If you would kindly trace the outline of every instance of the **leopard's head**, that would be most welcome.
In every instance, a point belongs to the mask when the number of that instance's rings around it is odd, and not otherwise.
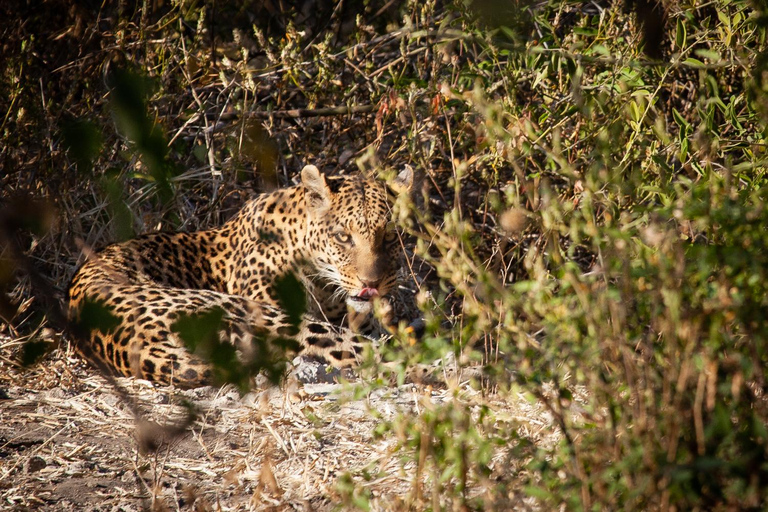
[[[386,187],[376,181],[359,176],[351,177],[325,177],[316,167],[309,165],[302,170],[301,176],[304,187],[307,217],[307,241],[311,250],[308,256],[316,276],[329,285],[335,286],[338,299],[344,297],[348,305],[360,312],[369,311],[373,297],[387,295],[395,286],[400,263],[401,245],[399,236],[391,222],[391,216]],[[413,183],[413,170],[407,168],[388,184],[394,193],[404,194],[409,192]]]

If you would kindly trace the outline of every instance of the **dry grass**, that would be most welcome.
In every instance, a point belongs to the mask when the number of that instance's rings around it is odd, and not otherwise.
[[[516,425],[521,434],[549,448],[560,438],[545,407],[522,397],[485,397],[466,383],[442,389],[411,384],[379,389],[358,400],[347,385],[325,384],[255,390],[242,397],[233,388],[205,388],[183,391],[131,379],[117,379],[143,412],[143,420],[137,422],[126,400],[114,387],[62,347],[32,369],[23,371],[6,361],[0,362],[0,390],[6,396],[0,403],[0,502],[4,507],[55,510],[179,510],[326,510],[352,507],[355,498],[345,493],[345,483],[355,481],[358,493],[369,493],[370,510],[402,510],[410,504],[421,508],[414,494],[417,463],[403,458],[397,436],[375,436],[376,425],[400,417],[416,417],[425,409],[453,401],[474,410],[486,405]],[[183,404],[192,403],[197,410],[197,418],[187,431],[170,433],[159,426],[183,423],[189,409]],[[499,476],[510,473],[504,450],[498,451],[491,466]],[[484,485],[481,481],[469,489],[470,496],[483,493]],[[421,475],[424,496],[431,500],[426,474]],[[512,496],[510,502],[527,509],[522,496]],[[12,341],[1,340],[1,349],[8,349]],[[154,443],[156,451],[146,451]]]

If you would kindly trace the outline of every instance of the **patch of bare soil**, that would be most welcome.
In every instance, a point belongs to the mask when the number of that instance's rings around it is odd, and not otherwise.
[[[373,436],[376,425],[397,415],[417,414],[424,405],[459,399],[474,401],[480,394],[464,384],[449,390],[413,385],[380,389],[360,399],[352,399],[351,390],[338,384],[274,387],[241,395],[234,388],[210,388],[182,391],[131,379],[117,379],[131,399],[62,347],[31,369],[21,371],[9,358],[8,349],[0,350],[0,509],[19,510],[333,510],[345,502],[338,483],[347,473],[359,487],[369,489],[372,510],[399,510],[407,506],[414,480],[415,462],[404,457],[396,435]],[[532,405],[520,397],[516,404],[496,403],[518,418],[519,428],[529,437],[549,444],[558,438],[549,416],[540,405]],[[130,401],[141,411],[142,419],[137,422]],[[190,407],[197,411],[193,421],[188,422]],[[499,453],[498,466],[508,464]],[[12,343],[0,339],[0,349]]]

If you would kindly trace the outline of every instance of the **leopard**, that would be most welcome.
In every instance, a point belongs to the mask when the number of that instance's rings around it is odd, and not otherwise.
[[[337,369],[356,367],[372,340],[383,331],[380,315],[374,315],[374,305],[394,295],[402,272],[402,240],[392,221],[391,200],[412,190],[414,171],[408,166],[386,185],[374,178],[356,174],[332,176],[321,173],[313,164],[302,168],[298,184],[257,195],[220,227],[190,232],[154,232],[111,245],[90,255],[75,273],[67,290],[70,323],[81,326],[74,349],[93,365],[116,376],[133,377],[187,389],[216,384],[217,376],[209,354],[200,353],[183,340],[178,321],[215,311],[221,316],[213,337],[223,346],[234,347],[238,361],[252,361],[271,356],[274,351],[318,359]],[[292,318],[286,306],[285,287],[301,289],[304,302],[299,319]],[[97,312],[92,303],[108,311],[110,322],[82,329]],[[293,343],[270,343],[290,339]]]

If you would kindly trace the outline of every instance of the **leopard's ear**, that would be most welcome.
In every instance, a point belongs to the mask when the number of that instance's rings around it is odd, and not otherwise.
[[[302,184],[305,186],[307,206],[309,210],[316,212],[322,211],[330,207],[331,201],[332,193],[326,182],[325,177],[314,165],[307,165],[302,169],[301,174]]]
[[[389,182],[389,186],[392,191],[397,194],[406,194],[410,192],[412,188],[414,179],[414,173],[412,168],[406,164],[403,170],[398,174],[396,178]]]

